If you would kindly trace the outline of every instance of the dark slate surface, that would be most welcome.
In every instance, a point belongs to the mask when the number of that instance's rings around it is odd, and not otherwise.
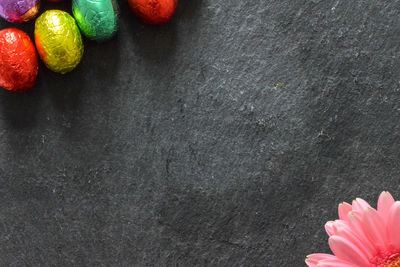
[[[400,1],[288,0],[255,1],[181,0],[177,15],[169,25],[158,27],[146,26],[131,15],[125,2],[121,1],[121,29],[116,39],[104,44],[86,42],[86,52],[82,63],[73,73],[63,76],[52,73],[42,65],[37,87],[27,94],[15,94],[0,90],[0,266],[304,266],[304,258],[308,253],[329,251],[323,227],[325,221],[336,218],[337,203],[362,197],[374,203],[382,190],[388,190],[399,198],[400,116]],[[32,35],[32,23],[22,27]],[[1,28],[9,25],[1,21]]]

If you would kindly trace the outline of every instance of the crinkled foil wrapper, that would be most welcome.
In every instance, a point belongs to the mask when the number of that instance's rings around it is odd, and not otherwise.
[[[167,23],[171,19],[175,12],[177,8],[178,4],[178,0],[128,0],[128,3],[135,14],[140,18],[146,23],[151,24],[160,24]]]
[[[40,6],[40,0],[0,0],[0,16],[10,22],[15,23],[22,23],[28,21],[36,16],[39,10]]]
[[[72,10],[77,23],[83,34],[90,39],[98,41],[103,41],[111,38],[115,34],[118,29],[118,6],[115,0],[72,0]]]
[[[0,31],[0,86],[8,90],[15,91],[24,91],[29,89],[35,85],[38,72],[38,59],[34,45],[29,36],[24,32],[15,28],[9,28]]]
[[[84,49],[80,32],[75,22],[74,18],[64,11],[56,10],[49,10],[44,13],[36,20],[35,27],[35,40],[37,49],[41,58],[48,68],[55,72],[63,74],[71,71],[80,63]]]

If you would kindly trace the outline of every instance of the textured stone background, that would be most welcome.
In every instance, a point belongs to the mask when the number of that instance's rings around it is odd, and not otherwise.
[[[306,255],[313,252],[328,252],[327,237],[323,229],[325,221],[336,218],[337,203],[359,197],[375,202],[381,190],[388,190],[399,198],[400,156],[400,1],[295,0],[244,1],[240,0],[180,0],[179,10],[171,23],[161,27],[146,26],[131,15],[125,1],[121,1],[121,27],[117,38],[102,45],[87,41],[83,62],[73,73],[63,76],[52,73],[42,65],[37,87],[27,94],[14,94],[0,90],[0,266],[302,266]],[[32,35],[33,22],[21,27]],[[1,21],[1,28],[10,25]],[[56,4],[45,7],[61,7]]]

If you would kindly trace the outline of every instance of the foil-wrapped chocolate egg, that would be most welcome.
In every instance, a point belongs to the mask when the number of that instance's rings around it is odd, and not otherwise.
[[[34,45],[29,36],[24,32],[15,28],[8,28],[0,31],[0,86],[11,91],[26,91],[35,85],[38,72],[38,59]]]
[[[90,39],[98,41],[103,41],[108,39],[112,37],[116,32],[118,28],[118,9],[116,1],[112,0],[72,0],[72,10],[77,23],[83,34]]]
[[[174,14],[177,8],[178,4],[178,0],[127,0],[130,6],[134,13],[146,23],[151,24],[162,24],[168,22]]]
[[[36,21],[35,26],[35,41],[38,52],[41,58],[48,68],[55,72],[64,74],[71,71],[80,63],[84,49],[80,32],[78,27],[75,22],[74,18],[64,11],[56,10],[48,10],[41,15]]]
[[[15,23],[22,23],[28,21],[37,15],[40,7],[40,0],[0,0],[0,16],[10,22]]]

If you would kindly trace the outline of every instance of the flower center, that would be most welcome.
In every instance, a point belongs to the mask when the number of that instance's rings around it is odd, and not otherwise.
[[[400,255],[396,254],[398,255],[394,255],[388,258],[386,262],[378,266],[381,267],[400,267]]]
[[[400,267],[400,259],[395,259],[395,260],[385,263],[382,267]]]
[[[397,252],[391,252],[387,251],[387,252],[380,253],[372,259],[370,261],[371,267],[400,267],[400,252],[396,251]]]

